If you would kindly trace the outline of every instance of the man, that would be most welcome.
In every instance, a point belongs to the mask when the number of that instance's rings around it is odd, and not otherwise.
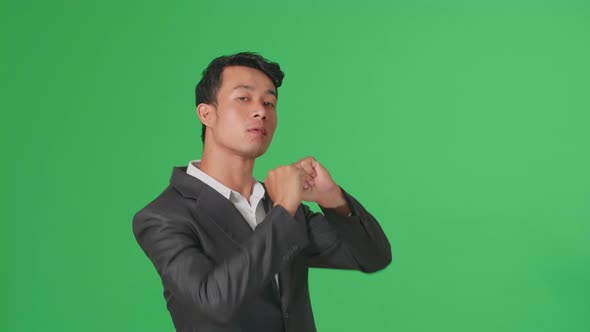
[[[304,158],[292,164],[270,170],[263,185],[252,177],[255,159],[266,151],[271,142],[277,123],[278,89],[284,76],[279,66],[251,52],[216,58],[209,64],[196,88],[197,115],[202,123],[203,151],[201,160],[193,161],[186,167],[174,167],[169,187],[134,216],[133,229],[136,239],[157,270],[162,280],[167,306],[177,331],[315,331],[308,289],[308,267],[323,267],[349,269],[372,272],[385,268],[391,261],[390,244],[376,220],[350,195],[334,182],[327,170],[313,157]],[[316,202],[324,213],[314,213],[306,206],[301,204],[301,200]]]

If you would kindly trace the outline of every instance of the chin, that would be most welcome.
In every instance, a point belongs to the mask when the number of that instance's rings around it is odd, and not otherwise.
[[[248,152],[248,157],[253,158],[257,158],[263,155],[266,151],[266,149],[262,150],[254,151],[251,151],[249,154]]]
[[[266,147],[260,147],[255,149],[243,150],[242,149],[242,153],[245,157],[252,158],[257,158],[261,156],[265,153],[268,148],[268,146],[264,146]]]

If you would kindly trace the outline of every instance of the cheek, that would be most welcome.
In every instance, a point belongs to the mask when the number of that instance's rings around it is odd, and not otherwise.
[[[224,127],[235,128],[239,128],[240,124],[243,123],[243,119],[240,118],[240,113],[238,112],[225,112],[223,115],[223,120],[222,118],[223,125]]]
[[[277,121],[276,117],[273,119],[269,119],[270,121],[268,123],[268,129],[273,133],[274,133],[277,126]]]
[[[273,113],[270,119],[270,121],[273,127],[276,127],[278,122],[278,118],[275,112],[274,115]]]

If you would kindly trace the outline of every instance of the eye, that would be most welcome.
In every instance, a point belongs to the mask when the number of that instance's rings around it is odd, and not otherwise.
[[[238,100],[243,101],[247,101],[248,99],[248,98],[244,96],[241,96],[237,98]]]
[[[269,107],[274,107],[274,104],[271,102],[264,102],[264,106]]]

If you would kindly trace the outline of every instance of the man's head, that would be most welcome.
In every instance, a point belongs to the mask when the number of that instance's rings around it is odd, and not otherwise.
[[[219,57],[213,60],[203,72],[202,78],[196,87],[195,92],[197,112],[202,123],[202,139],[204,145],[207,135],[216,136],[209,138],[223,145],[224,137],[229,139],[227,131],[241,131],[246,125],[246,136],[252,136],[248,129],[260,127],[264,129],[259,139],[262,143],[262,151],[258,151],[261,155],[269,145],[276,126],[276,103],[278,95],[278,89],[281,85],[284,75],[277,63],[271,62],[256,53],[244,52],[232,55]],[[235,116],[239,114],[245,115],[240,119]],[[235,128],[227,127],[226,125],[235,126]],[[233,139],[239,139],[235,134]]]

